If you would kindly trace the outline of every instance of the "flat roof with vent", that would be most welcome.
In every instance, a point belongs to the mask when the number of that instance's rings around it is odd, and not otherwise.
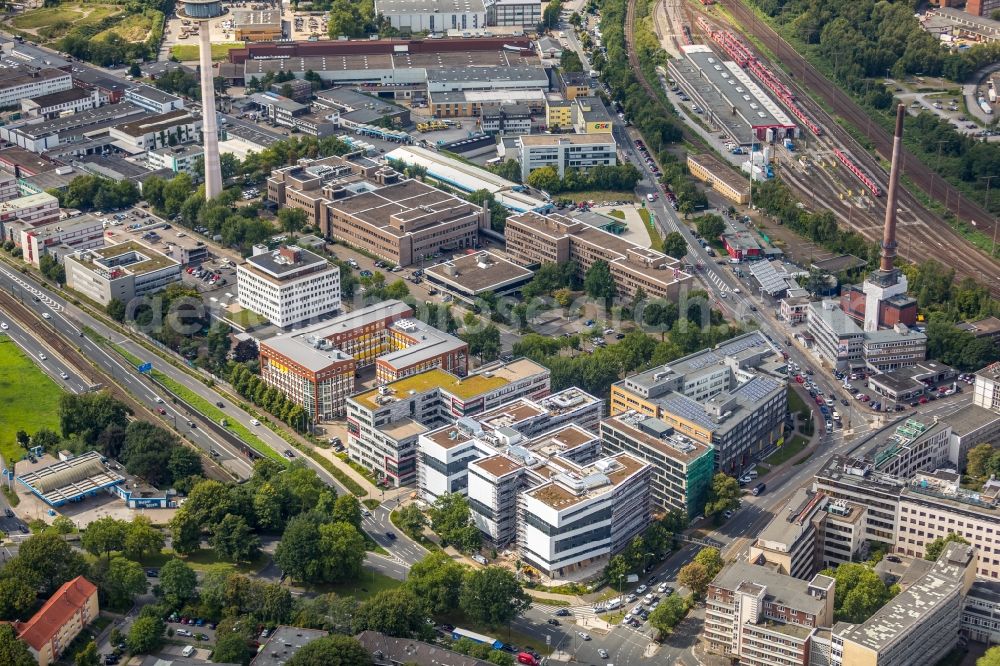
[[[18,481],[51,506],[60,506],[68,502],[78,501],[99,491],[116,485],[125,481],[125,477],[109,468],[102,461],[102,455],[94,451],[17,476]]]
[[[500,293],[510,288],[524,284],[533,277],[533,272],[488,251],[480,251],[442,262],[425,269],[425,275],[429,281],[436,283],[452,291],[457,291],[465,295],[473,296],[489,291]]]

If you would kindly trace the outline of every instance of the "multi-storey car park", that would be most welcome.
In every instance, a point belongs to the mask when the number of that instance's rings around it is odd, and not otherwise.
[[[740,472],[773,447],[782,435],[787,403],[784,359],[761,333],[753,331],[716,346],[627,378],[611,386],[611,411],[613,415],[633,411],[660,419],[681,434],[695,441],[714,447],[716,470],[734,474]]]
[[[356,395],[347,400],[348,452],[352,459],[374,471],[390,483],[398,486],[415,482],[417,475],[417,438],[424,433],[469,415],[473,415],[518,398],[542,399],[550,391],[549,372],[543,367],[524,358],[508,363],[494,363],[479,368],[477,372],[463,378],[439,369],[421,372]],[[451,492],[449,486],[441,492]]]

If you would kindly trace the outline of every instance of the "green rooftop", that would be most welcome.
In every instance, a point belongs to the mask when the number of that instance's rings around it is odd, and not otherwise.
[[[126,270],[133,274],[143,274],[179,264],[176,261],[152,249],[133,241],[127,241],[115,245],[89,250],[101,257],[106,261],[130,252],[135,252],[144,256],[145,260],[129,264],[124,264],[112,267]]]
[[[508,380],[501,377],[485,377],[481,375],[472,375],[465,378],[461,378],[449,372],[439,369],[434,369],[405,377],[386,385],[391,389],[393,395],[402,397],[412,392],[419,394],[438,388],[444,389],[464,400],[498,389],[508,384]],[[378,407],[375,399],[379,393],[378,388],[355,395],[353,399],[369,409],[374,409]]]

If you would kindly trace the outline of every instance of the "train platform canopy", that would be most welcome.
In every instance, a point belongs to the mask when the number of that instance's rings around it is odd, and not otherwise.
[[[125,477],[106,466],[102,461],[102,455],[97,452],[90,452],[39,468],[18,476],[17,480],[50,506],[60,506],[69,502],[76,502],[124,482]]]
[[[741,68],[735,62],[723,58],[707,45],[696,44],[681,46],[685,61],[676,61],[675,73],[682,77],[688,86],[696,88],[708,111],[715,116],[717,122],[725,122],[735,115],[752,129],[766,129],[795,130],[798,126],[767,93]]]

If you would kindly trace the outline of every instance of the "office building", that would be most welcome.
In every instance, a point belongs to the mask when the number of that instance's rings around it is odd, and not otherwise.
[[[711,487],[714,470],[714,452],[713,447],[679,434],[670,426],[658,419],[631,410],[603,420],[600,425],[601,440],[609,453],[626,452],[652,466],[651,490],[654,510],[658,512],[678,511],[692,520],[702,515]]]
[[[805,580],[810,579],[819,569],[852,561],[864,548],[864,518],[866,510],[864,506],[843,500],[831,500],[825,493],[799,488],[788,502],[758,535],[750,547],[748,559],[750,563],[770,568],[782,574]]]
[[[150,117],[150,113],[128,101],[118,104],[109,104],[45,121],[38,118],[31,118],[0,126],[0,138],[36,153],[50,152],[58,149],[74,155],[83,155],[102,151],[116,140],[103,131],[122,123]]]
[[[196,175],[196,165],[204,161],[204,147],[198,144],[187,144],[178,146],[166,146],[147,152],[147,159],[149,164],[154,170],[163,169],[168,169],[174,173],[186,173],[192,176]]]
[[[542,19],[541,0],[484,0],[485,4],[487,26],[509,27],[516,26],[532,29],[536,28]]]
[[[363,93],[348,87],[339,87],[315,92],[315,106],[333,110],[339,114],[339,124],[346,128],[370,125],[391,126],[395,128],[408,127],[411,123],[409,109],[395,104],[388,100]],[[296,101],[305,101],[297,98],[293,96]],[[313,94],[310,87],[309,95]]]
[[[634,411],[662,420],[679,434],[714,448],[716,470],[737,475],[772,448],[782,435],[787,406],[786,383],[782,372],[785,366],[784,360],[761,333],[753,331],[716,346],[627,378],[611,386],[611,415]]]
[[[955,379],[958,373],[954,368],[937,362],[923,362],[912,366],[873,375],[868,378],[868,383],[873,393],[895,402],[907,402],[921,397],[932,386]]]
[[[104,306],[115,299],[127,303],[133,299],[152,294],[179,280],[181,275],[180,263],[150,248],[145,247],[134,241],[128,241],[115,245],[76,251],[64,257],[67,287],[82,294]]]
[[[451,92],[447,91],[428,93],[427,102],[431,114],[438,118],[477,117],[486,111],[494,110],[509,104],[517,104],[527,107],[532,114],[544,113],[546,105],[546,93],[541,89],[521,89],[515,90],[497,89],[495,90],[468,90]]]
[[[140,85],[125,91],[124,99],[150,112],[157,114],[164,114],[184,107],[184,99],[149,85]]]
[[[532,211],[508,217],[505,231],[507,255],[511,260],[524,266],[531,267],[547,263],[565,263],[573,260],[578,269],[578,278],[582,280],[591,266],[598,260],[607,261],[619,297],[631,299],[640,287],[649,298],[677,299],[683,287],[691,283],[692,277],[681,271],[678,261],[658,251],[635,245],[615,235],[581,221],[557,214],[543,215]]]
[[[162,114],[158,114],[111,127],[108,132],[115,145],[130,154],[137,154],[175,144],[199,140],[202,124],[201,119],[185,109],[178,109]]]
[[[564,99],[571,102],[578,97],[592,97],[595,92],[592,84],[592,80],[588,73],[584,72],[559,72],[560,91]]]
[[[239,299],[241,306],[266,318],[274,325],[284,328],[338,311],[341,307],[340,278],[340,268],[325,259],[307,250],[294,246],[283,246],[272,252],[267,252],[265,247],[255,248],[254,254],[236,268]]]
[[[296,118],[309,114],[310,108],[308,104],[304,104],[289,98],[273,92],[266,92],[253,95],[252,100],[261,110],[264,117],[275,124],[291,128],[296,126]]]
[[[90,215],[81,215],[76,217],[64,219],[41,227],[34,228],[19,222],[11,223],[22,227],[20,233],[20,243],[23,261],[39,267],[42,256],[47,255],[51,256],[61,263],[64,255],[79,250],[104,246],[104,228],[101,220]]]
[[[329,632],[322,630],[280,625],[271,632],[251,662],[251,666],[283,666],[289,662],[300,649],[314,641],[327,636]]]
[[[280,334],[260,342],[262,378],[300,404],[318,421],[343,416],[345,399],[353,392],[355,370],[375,364],[378,381],[389,382],[433,368],[464,375],[467,371],[467,344],[412,317],[413,311],[400,301],[385,301],[299,330],[291,334]],[[323,280],[329,279],[325,273],[315,273]],[[311,303],[307,289],[304,303]],[[305,284],[300,276],[294,284]],[[301,387],[291,391],[286,390],[290,386]]]
[[[57,221],[59,217],[59,204],[57,198],[47,193],[39,193],[0,201],[0,227],[3,242],[11,241],[17,245],[21,244],[21,231],[25,229],[37,229]]]
[[[960,629],[960,621],[966,594],[973,584],[975,572],[975,553],[972,547],[962,544],[949,544],[930,570],[890,601],[865,622],[857,625],[839,622],[832,629],[832,666],[933,666],[957,645]]]
[[[984,643],[991,645],[1000,644],[1000,582],[976,580],[967,592],[961,618],[961,628],[963,636],[970,640]]]
[[[847,370],[867,367],[882,372],[886,372],[915,365],[926,359],[927,335],[902,324],[896,324],[893,328],[864,331],[831,300],[810,303],[807,313],[808,330],[814,339],[814,343],[821,356],[836,369]]]
[[[47,120],[95,108],[101,104],[97,91],[90,91],[80,88],[72,88],[70,89],[30,98],[22,99],[20,103],[22,115],[31,118],[41,118]]]
[[[82,576],[78,576],[62,585],[27,622],[14,622],[13,627],[19,640],[26,643],[32,655],[40,666],[48,666],[60,659],[65,649],[70,646],[84,628],[99,617],[98,588]]]
[[[424,278],[440,290],[451,295],[465,303],[474,304],[479,297],[488,292],[497,296],[509,295],[516,292],[533,278],[533,272],[488,251],[482,251],[472,254],[462,255],[424,269]]]
[[[980,407],[996,411],[1000,409],[1000,363],[995,363],[976,371],[975,378],[973,404]]]
[[[34,69],[22,66],[17,66],[0,70],[0,108],[11,107],[19,107],[21,100],[37,98],[42,96],[69,90],[73,87],[73,78],[70,73],[59,69],[51,68]]]
[[[478,231],[489,227],[488,208],[474,204],[415,180],[403,180],[377,189],[368,188],[356,194],[331,201],[328,203],[326,224],[322,227],[329,238],[342,239],[383,259],[406,267],[446,248],[453,251],[473,247],[478,244]]]
[[[564,429],[562,435],[565,442],[574,441],[572,448],[582,450],[599,447],[599,441],[594,432],[603,413],[602,402],[574,387],[548,396],[548,373],[543,380],[529,365],[517,391],[507,391],[502,400],[490,400],[491,406],[474,411],[465,410],[474,417],[458,417],[457,428],[448,421],[444,425],[421,436],[419,440],[418,485],[423,499],[430,503],[444,493],[465,492],[469,484],[467,467],[472,461],[493,456],[512,437],[532,439],[546,433],[550,434],[571,426],[577,429],[576,434]],[[491,529],[483,529],[487,536],[496,542],[509,541]]]
[[[613,166],[617,164],[617,148],[615,140],[610,132],[586,134],[541,134],[519,136],[517,143],[517,150],[522,169],[522,180],[526,181],[530,173],[536,169],[550,166],[556,169],[560,178],[564,177],[567,169],[586,170],[595,166]]]
[[[951,427],[946,420],[920,421],[918,414],[912,418],[899,419],[857,440],[854,450],[858,456],[872,464],[875,472],[906,479],[923,470],[934,470],[949,464]]]
[[[452,30],[474,30],[487,26],[486,11],[483,0],[376,0],[374,12],[388,20],[392,27],[404,32],[415,33],[421,32],[440,33]]]
[[[493,135],[522,135],[529,134],[531,130],[531,109],[527,106],[519,104],[509,104],[501,106],[482,109],[480,113],[480,130],[485,133]]]
[[[573,98],[573,125],[577,134],[603,134],[611,131],[612,125],[612,119],[603,102],[599,97],[578,95]]]
[[[573,102],[567,98],[554,94],[548,94],[545,99],[545,107],[546,123],[547,127],[554,129],[567,128],[571,128],[573,124]]]
[[[729,165],[723,162],[714,155],[707,153],[694,155],[688,153],[687,164],[692,176],[708,184],[723,196],[738,204],[745,204],[749,201],[750,189],[748,180],[734,171]]]
[[[348,452],[352,459],[374,471],[379,477],[396,486],[412,483],[417,479],[417,438],[421,434],[465,416],[476,414],[512,399],[523,397],[539,398],[548,395],[550,387],[548,371],[535,363],[522,359],[509,364],[496,364],[484,367],[464,378],[440,369],[435,369],[412,375],[351,397],[347,401]]]
[[[817,639],[821,641],[834,619],[835,579],[817,574],[807,581],[794,578],[763,567],[736,561],[726,566],[709,585],[706,597],[705,621],[702,636],[707,651],[750,666],[810,666]]]
[[[283,38],[282,21],[280,11],[274,10],[240,10],[233,12],[234,38],[239,41],[264,41],[279,40]]]

